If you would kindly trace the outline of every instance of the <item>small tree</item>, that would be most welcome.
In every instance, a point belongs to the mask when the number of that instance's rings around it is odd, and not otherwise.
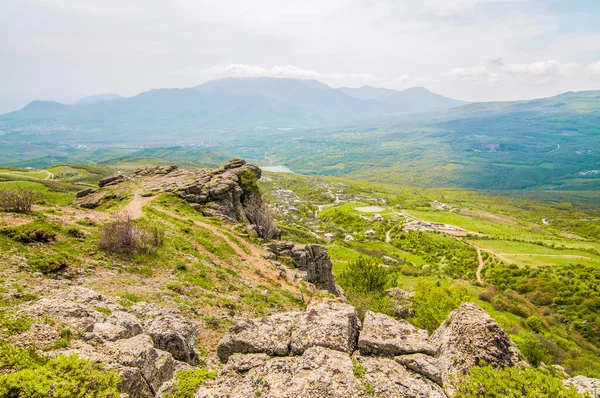
[[[262,199],[260,195],[256,194],[252,194],[246,201],[244,209],[247,218],[256,228],[258,236],[264,239],[277,239],[280,235],[280,231],[277,227],[274,219],[267,206]]]
[[[350,263],[344,272],[340,275],[339,282],[345,292],[359,294],[384,293],[389,281],[388,273],[386,268],[377,265],[373,259],[362,256]]]
[[[26,212],[31,211],[33,206],[39,197],[38,193],[30,188],[21,187],[17,188],[0,188],[0,207],[7,211]]]

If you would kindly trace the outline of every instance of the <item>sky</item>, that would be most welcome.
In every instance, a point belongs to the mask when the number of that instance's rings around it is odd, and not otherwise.
[[[526,99],[554,95],[565,91],[600,89],[600,0],[213,0],[0,0],[0,112],[14,110],[34,99],[56,100],[67,103],[88,95],[111,93],[131,96],[152,88],[193,86],[220,77],[268,76],[317,79],[334,87],[367,85],[397,89],[421,85],[441,94],[468,101],[488,101]]]

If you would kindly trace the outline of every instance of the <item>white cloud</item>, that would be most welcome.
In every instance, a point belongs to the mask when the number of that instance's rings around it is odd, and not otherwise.
[[[440,74],[441,77],[453,80],[459,80],[477,82],[485,82],[494,83],[498,81],[500,76],[496,73],[491,72],[485,65],[475,65],[477,66],[464,67],[460,67],[454,68],[446,72]]]
[[[589,68],[592,74],[596,75],[600,75],[600,61],[598,61],[589,65]]]
[[[502,70],[506,73],[525,78],[554,78],[571,75],[575,73],[583,67],[582,65],[575,63],[562,63],[555,60],[548,60],[546,61],[536,62],[528,64],[515,64],[511,63],[502,65]]]
[[[381,78],[369,73],[347,73],[343,72],[327,73],[321,73],[313,70],[300,68],[293,65],[275,66],[268,68],[255,65],[235,64],[231,64],[226,66],[219,65],[213,66],[203,71],[210,75],[218,77],[264,77],[287,78],[308,79],[341,80],[345,81],[349,80],[366,82],[371,81],[386,80],[387,77]],[[189,72],[194,70],[183,69]],[[170,73],[177,73],[180,71],[174,71]]]

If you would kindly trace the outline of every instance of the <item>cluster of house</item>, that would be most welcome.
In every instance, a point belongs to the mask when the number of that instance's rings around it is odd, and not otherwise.
[[[453,231],[456,229],[452,226],[447,224],[431,222],[412,221],[404,225],[403,229],[406,231]]]

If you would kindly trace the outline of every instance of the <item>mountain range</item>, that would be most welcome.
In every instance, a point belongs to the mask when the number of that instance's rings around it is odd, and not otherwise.
[[[20,126],[31,123],[38,125],[44,123],[66,126],[85,132],[98,131],[118,133],[136,131],[169,131],[174,129],[181,133],[215,129],[240,129],[262,127],[272,128],[315,127],[350,123],[377,118],[452,108],[466,103],[433,93],[424,88],[414,88],[402,91],[364,87],[353,89],[346,88],[336,89],[315,80],[272,78],[227,78],[207,82],[195,87],[179,89],[154,89],[125,99],[116,94],[105,94],[84,98],[71,105],[42,101],[33,101],[21,110],[0,116],[0,120],[6,124]]]

